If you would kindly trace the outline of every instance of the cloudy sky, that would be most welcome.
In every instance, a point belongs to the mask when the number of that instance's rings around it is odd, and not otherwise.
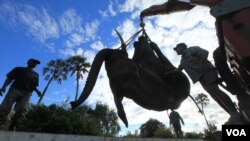
[[[96,53],[103,48],[118,48],[120,44],[119,40],[114,31],[115,27],[120,32],[125,40],[129,39],[132,35],[140,29],[140,23],[139,15],[142,10],[152,5],[166,2],[166,0],[81,0],[55,0],[51,1],[39,0],[0,0],[0,44],[1,48],[0,57],[1,72],[0,79],[1,86],[4,81],[7,73],[15,66],[26,66],[26,61],[31,57],[38,59],[42,62],[35,70],[40,74],[40,82],[39,89],[42,91],[47,83],[42,75],[42,68],[51,60],[60,59],[64,59],[76,54],[84,56],[90,64]],[[213,50],[218,46],[214,25],[215,19],[210,16],[208,8],[198,6],[191,10],[186,12],[175,13],[170,15],[160,15],[152,17],[148,17],[144,19],[146,24],[145,29],[151,40],[158,44],[162,51],[170,60],[177,67],[181,58],[172,49],[178,42],[184,42],[189,46],[200,46],[210,51],[209,60],[213,62],[212,55]],[[166,111],[158,112],[144,109],[134,103],[132,100],[124,98],[123,103],[130,127],[126,129],[120,119],[119,122],[122,128],[121,135],[129,131],[133,132],[139,128],[141,124],[152,118],[156,119],[169,126],[169,120]],[[201,132],[206,126],[203,116],[199,113],[197,108],[190,98],[187,98],[182,104],[178,111],[185,121],[184,132]],[[44,99],[43,103],[47,105],[54,103],[58,104],[62,104],[67,98],[74,99],[76,85],[73,77],[59,85],[55,82],[52,83]],[[102,67],[96,84],[91,94],[86,103],[93,106],[98,100],[108,105],[115,110],[115,105],[113,101],[113,96],[109,87],[108,81],[105,69]],[[229,116],[210,98],[210,103],[205,109],[209,122],[216,125],[221,130],[221,124],[227,121]],[[194,98],[199,93],[203,93],[207,94],[201,87],[199,83],[191,85],[191,94]],[[31,103],[37,103],[38,98],[35,92],[31,99]],[[129,45],[128,49],[129,57],[133,55],[133,47]],[[83,89],[87,75],[81,82],[81,89]],[[4,97],[0,97],[1,102]],[[231,96],[234,101],[235,97]]]

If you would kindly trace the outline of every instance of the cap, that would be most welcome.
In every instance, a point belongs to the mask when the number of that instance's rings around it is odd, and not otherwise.
[[[181,43],[177,44],[175,48],[172,49],[177,50],[177,48],[187,48],[187,45],[184,43]]]
[[[32,58],[31,57],[28,61],[28,62],[32,62],[31,61],[37,64],[40,64],[40,61]]]

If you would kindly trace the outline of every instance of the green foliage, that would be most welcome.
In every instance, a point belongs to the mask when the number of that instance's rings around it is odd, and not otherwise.
[[[171,129],[164,127],[166,126],[162,126],[158,128],[155,132],[155,138],[174,138],[174,134],[172,133]]]
[[[79,80],[82,79],[83,79],[83,74],[84,74],[89,71],[86,69],[90,67],[90,64],[86,62],[86,58],[82,57],[83,56],[75,55],[77,56],[73,56],[66,60],[68,72],[71,72],[71,76],[75,74],[76,76],[76,83],[77,83],[76,87],[76,91],[75,100],[77,100],[78,96]]]
[[[129,131],[126,133],[127,134],[122,137],[132,138],[135,138],[140,137],[139,132],[138,134],[138,129],[137,131],[136,129],[134,134]]]
[[[207,105],[208,105],[210,101],[207,95],[202,93],[198,94],[195,98],[195,102],[196,100],[197,104],[201,104],[202,108]]]
[[[192,132],[189,132],[185,133],[185,138],[196,139],[203,139],[203,134],[201,133]]]
[[[40,104],[41,104],[42,100],[50,85],[53,80],[56,81],[57,81],[58,84],[61,84],[63,80],[67,80],[68,70],[67,66],[65,65],[67,65],[65,61],[60,59],[56,59],[58,60],[52,60],[49,62],[47,64],[43,69],[43,72],[44,78],[47,82],[48,81],[46,85],[46,86],[42,92],[42,94],[37,103]]]
[[[74,111],[58,106],[54,104],[49,106],[41,105],[31,105],[30,109],[26,117],[16,129],[18,131],[33,132],[54,133],[67,134],[90,135],[95,135],[99,136],[104,135],[114,136],[118,133],[120,128],[117,122],[117,115],[112,115],[113,113],[106,107],[104,107],[108,109],[103,115],[107,125],[105,128],[102,122],[96,122],[99,121],[104,121],[99,118],[101,117],[96,117],[96,111],[90,108],[86,105],[81,106],[81,107]],[[109,114],[111,114],[114,118],[105,119],[105,117],[109,117]],[[98,105],[101,107],[103,105]],[[116,121],[111,121],[115,119]]]
[[[215,125],[211,124],[209,124],[209,128],[208,129],[204,129],[204,133],[205,139],[211,140],[213,137],[214,133],[216,133],[217,129],[217,127]]]
[[[106,136],[115,136],[118,132],[116,131],[120,131],[120,126],[116,126],[118,125],[118,118],[114,110],[110,110],[107,105],[101,104],[102,103],[97,103],[95,108],[94,111],[94,115],[98,120],[101,126],[101,130],[103,135]]]
[[[44,80],[45,79],[47,81],[51,79],[57,81],[60,85],[62,81],[63,80],[67,80],[68,71],[66,65],[67,65],[65,61],[60,59],[56,59],[58,60],[52,60],[49,62],[47,64],[43,69]]]
[[[208,96],[202,93],[198,94],[196,98],[195,97],[195,102],[196,100],[197,104],[201,104],[201,110],[203,110],[198,112],[203,112],[200,114],[203,114],[205,120],[208,127],[209,129],[209,124],[204,111],[204,107],[208,105],[210,100],[209,101]]]
[[[155,137],[155,132],[160,128],[164,127],[164,124],[163,124],[157,120],[155,119],[149,119],[148,121],[140,126],[140,132],[141,130],[140,136],[143,137]]]
[[[86,62],[86,58],[82,57],[83,56],[75,55],[77,56],[73,56],[66,60],[68,67],[68,68],[71,73],[71,77],[74,74],[76,74],[77,79],[82,79],[83,77],[83,75],[81,75],[89,71],[86,69],[90,67],[90,64]]]

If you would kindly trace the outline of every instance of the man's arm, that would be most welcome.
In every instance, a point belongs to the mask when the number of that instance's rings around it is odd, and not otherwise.
[[[0,95],[1,97],[3,92],[4,93],[6,89],[6,87],[14,80],[7,78],[5,79],[7,80],[5,80],[3,85],[2,86],[0,90]]]
[[[184,121],[180,115],[179,116],[179,117],[183,125],[184,125]]]
[[[178,67],[178,68],[172,70],[165,73],[163,74],[166,76],[173,73],[181,72],[183,69],[182,65],[180,64]]]

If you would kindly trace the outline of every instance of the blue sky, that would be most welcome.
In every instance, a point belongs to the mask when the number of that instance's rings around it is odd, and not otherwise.
[[[50,60],[59,59],[64,59],[73,55],[83,55],[90,64],[96,53],[103,48],[116,48],[120,45],[119,40],[114,31],[115,28],[119,30],[126,41],[136,32],[140,29],[139,24],[139,13],[144,9],[154,4],[159,4],[165,2],[165,0],[89,0],[55,0],[51,1],[39,0],[0,0],[0,44],[1,48],[0,57],[1,72],[0,79],[0,86],[4,81],[7,73],[15,66],[25,66],[28,59],[32,57],[40,60],[41,64],[35,70],[40,74],[40,82],[39,89],[42,91],[47,83],[42,75],[42,69]],[[209,8],[197,6],[190,11],[145,18],[146,27],[145,28],[152,41],[156,43],[175,66],[178,66],[180,59],[172,49],[178,42],[185,42],[190,46],[198,45],[210,51],[209,60],[213,62],[212,55],[213,50],[218,46],[214,25],[214,18],[209,15]],[[144,109],[132,102],[134,101],[124,98],[123,103],[129,122],[129,128],[125,128],[122,122],[119,120],[122,130],[121,134],[138,129],[141,124],[146,122],[150,118],[154,118],[168,125],[169,120],[166,111],[158,112]],[[195,105],[189,98],[182,103],[178,110],[184,119],[186,124],[183,128],[184,132],[193,131],[202,131],[206,126],[203,116],[199,114]],[[48,90],[43,102],[47,104],[55,103],[60,104],[68,98],[74,100],[75,90],[75,85],[74,76],[67,81],[59,85],[55,82],[52,83]],[[93,105],[98,101],[108,104],[111,108],[115,108],[113,97],[108,84],[108,80],[103,66],[91,95],[85,103]],[[210,103],[205,109],[208,114],[208,121],[214,124],[220,129],[222,123],[226,122],[229,116],[210,98]],[[207,94],[198,83],[191,86],[191,93],[194,97],[201,92]],[[35,92],[31,98],[31,103],[36,103],[38,98]],[[128,51],[130,58],[133,54],[133,48],[129,46]],[[83,88],[87,75],[81,82],[80,90]],[[0,97],[1,102],[4,97]]]

